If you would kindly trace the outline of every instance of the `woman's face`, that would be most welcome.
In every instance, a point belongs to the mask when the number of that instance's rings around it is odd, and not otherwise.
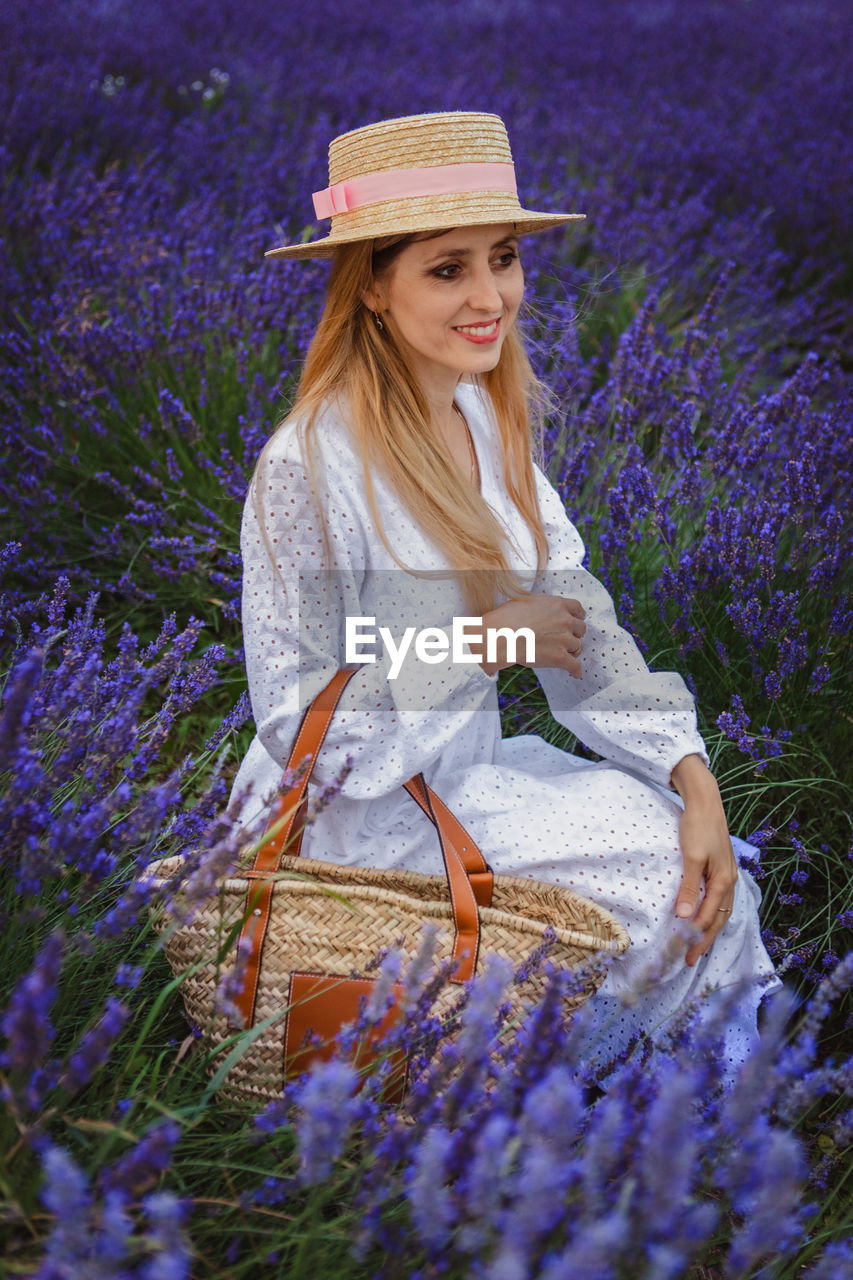
[[[438,398],[452,390],[461,376],[484,373],[496,367],[505,337],[516,317],[523,295],[523,274],[518,252],[518,241],[511,224],[453,229],[436,237],[409,242],[364,296],[367,306],[379,314],[427,395]]]

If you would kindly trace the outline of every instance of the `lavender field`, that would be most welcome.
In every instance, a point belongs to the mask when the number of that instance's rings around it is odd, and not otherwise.
[[[838,0],[446,0],[288,3],[265,0],[7,0],[0,15],[0,262],[3,450],[0,615],[0,1089],[0,1274],[52,1280],[171,1280],[256,1277],[490,1280],[843,1280],[853,1274],[851,772],[849,505],[853,427],[853,7]],[[529,306],[524,323],[535,366],[555,395],[544,442],[550,474],[652,667],[679,670],[691,685],[733,830],[755,846],[765,942],[786,983],[768,1010],[761,1047],[732,1080],[721,1073],[713,1023],[686,1010],[660,1047],[638,1042],[600,1095],[588,1053],[589,1007],[567,1026],[559,1010],[570,976],[551,974],[543,1001],[510,1033],[502,1000],[514,974],[491,966],[443,1022],[432,1007],[441,979],[425,954],[406,974],[406,1013],[387,1048],[410,1053],[410,1093],[398,1109],[383,1105],[381,1075],[360,1090],[344,1053],[259,1112],[217,1096],[205,1028],[190,1027],[148,914],[163,901],[146,869],[157,857],[186,854],[179,909],[188,914],[236,861],[240,842],[221,812],[251,731],[239,628],[241,507],[256,455],[287,407],[321,303],[326,265],[263,261],[264,249],[311,232],[311,192],[324,185],[330,137],[384,116],[457,109],[496,111],[507,123],[526,207],[584,211],[587,221],[523,244]],[[526,672],[502,684],[506,733],[532,729],[573,750]],[[398,959],[384,958],[379,993],[351,1035],[382,1019]],[[223,953],[219,1003],[228,1009],[232,955]]]

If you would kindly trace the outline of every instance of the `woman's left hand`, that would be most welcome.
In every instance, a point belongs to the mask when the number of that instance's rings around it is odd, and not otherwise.
[[[684,811],[678,826],[684,867],[676,904],[676,916],[691,921],[703,935],[687,949],[686,962],[691,967],[706,953],[730,917],[738,872],[719,789],[715,779],[698,755],[683,758],[672,772],[672,782],[684,801]]]

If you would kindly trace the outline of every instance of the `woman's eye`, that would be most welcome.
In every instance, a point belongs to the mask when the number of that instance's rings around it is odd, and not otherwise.
[[[515,250],[506,250],[499,255],[496,261],[499,266],[506,267],[510,266],[519,256]]]
[[[461,268],[458,263],[450,263],[436,268],[433,273],[437,277],[446,280],[455,279]]]

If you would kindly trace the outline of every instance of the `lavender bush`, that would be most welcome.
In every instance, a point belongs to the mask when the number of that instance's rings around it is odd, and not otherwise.
[[[839,2],[544,0],[299,5],[9,0],[0,17],[0,274],[4,464],[0,480],[0,811],[3,1235],[9,1273],[59,1278],[300,1275],[648,1280],[702,1274],[838,1280],[850,1274],[850,960],[849,724],[850,378],[853,10]],[[765,938],[790,987],[768,1012],[762,1046],[731,1081],[717,1074],[712,1014],[687,1011],[663,1045],[637,1044],[600,1096],[585,1064],[589,1012],[567,1027],[558,1013],[562,976],[519,1028],[502,1028],[501,993],[510,976],[494,969],[462,1001],[453,1026],[433,1018],[430,963],[407,975],[407,1014],[393,1035],[411,1056],[411,1088],[400,1110],[381,1105],[381,1075],[357,1093],[345,1053],[254,1117],[211,1097],[202,1028],[186,1028],[179,994],[147,925],[152,858],[186,853],[186,894],[207,893],[236,857],[238,838],[219,813],[249,731],[238,621],[240,508],[256,454],[287,405],[323,294],[323,265],[263,263],[263,249],[304,232],[333,134],[387,115],[458,108],[498,111],[507,121],[528,205],[585,210],[587,222],[524,247],[531,306],[524,320],[535,365],[555,394],[543,441],[553,479],[652,665],[679,668],[694,687],[733,829],[758,846]],[[507,732],[532,727],[574,750],[523,673],[501,686]]]

